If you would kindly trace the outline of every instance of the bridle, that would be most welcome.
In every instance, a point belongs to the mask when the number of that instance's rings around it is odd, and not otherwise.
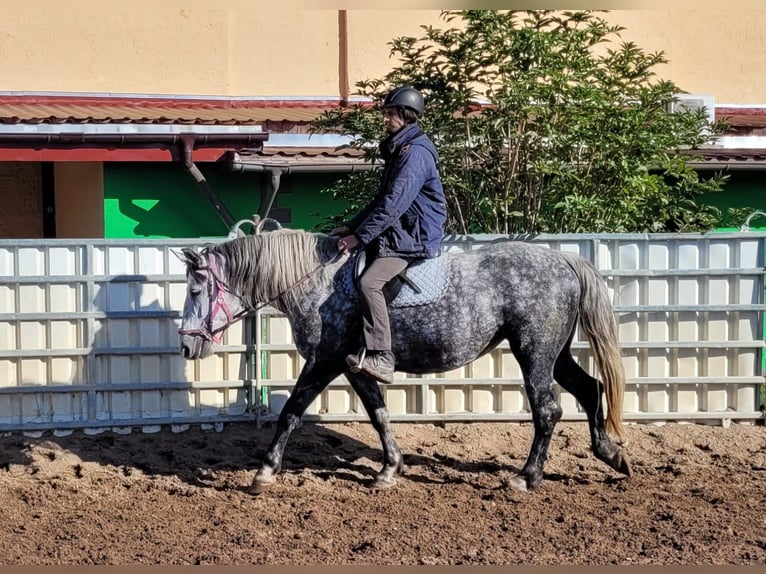
[[[208,265],[197,269],[209,271],[208,282],[211,308],[206,321],[201,327],[192,329],[178,329],[179,335],[198,335],[216,344],[220,344],[224,331],[232,324],[248,313],[247,306],[239,295],[231,291],[228,285],[221,279],[216,266],[215,258],[212,253],[208,253]],[[224,296],[227,292],[238,298],[243,304],[243,309],[236,314],[232,313]],[[217,329],[213,329],[215,316],[222,311],[226,317],[226,322]]]
[[[199,267],[198,270],[209,270],[208,281],[211,308],[206,321],[201,327],[190,329],[178,328],[179,335],[198,335],[213,343],[220,344],[224,332],[232,324],[240,319],[251,311],[255,312],[269,305],[279,298],[305,281],[319,270],[336,261],[342,256],[341,251],[331,260],[317,266],[293,284],[288,287],[269,300],[259,304],[251,310],[241,296],[231,290],[226,282],[221,279],[216,266],[215,258],[212,253],[207,252],[208,265]],[[224,293],[229,293],[239,299],[244,309],[236,314],[232,313],[224,297]],[[226,315],[226,322],[217,329],[213,330],[214,318],[220,311]]]

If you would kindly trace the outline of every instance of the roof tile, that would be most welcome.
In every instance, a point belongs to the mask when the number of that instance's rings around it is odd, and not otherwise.
[[[321,104],[307,105],[281,105],[272,101],[269,106],[257,105],[246,106],[214,105],[204,103],[180,105],[169,105],[164,103],[122,102],[86,102],[10,101],[0,97],[0,123],[9,124],[111,123],[194,124],[221,125],[253,125],[268,121],[310,122],[315,119],[325,110],[338,105]]]

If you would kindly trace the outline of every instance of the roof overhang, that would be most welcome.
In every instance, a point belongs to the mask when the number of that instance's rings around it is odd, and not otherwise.
[[[711,170],[718,171],[725,170],[729,171],[766,170],[766,136],[732,136],[726,135],[717,137],[712,144],[703,146],[686,152],[688,165],[698,171]]]
[[[341,153],[331,148],[308,148],[302,151],[291,148],[276,148],[272,147],[266,152],[256,152],[252,150],[244,150],[229,153],[229,165],[231,170],[237,172],[262,172],[279,171],[283,174],[303,172],[320,172],[343,173],[366,171],[376,168],[377,164],[366,161],[362,156],[356,157]]]
[[[300,172],[321,172],[344,173],[369,170],[378,166],[369,160],[363,151],[353,146],[353,138],[335,134],[270,134],[269,141],[257,149],[242,149],[229,154],[229,165],[232,171],[241,172],[278,172],[285,174]]]
[[[0,125],[0,161],[177,161],[183,158],[184,145],[191,145],[193,161],[211,162],[221,160],[228,152],[246,147],[260,149],[269,136],[258,125],[237,126],[165,124],[111,123],[102,124],[84,123],[64,123],[42,124],[12,123]]]
[[[326,110],[353,105],[372,105],[368,98],[354,98],[344,101],[336,97],[315,96],[299,97],[237,97],[0,91],[0,161],[177,161],[191,148],[193,161],[208,162],[227,160],[233,169],[241,171],[322,171],[345,172],[370,169],[375,166],[347,145],[326,141],[331,135],[307,135],[308,125]],[[766,105],[716,104],[715,118],[727,121],[734,127],[731,146],[738,149],[718,153],[708,150],[690,164],[696,169],[766,169],[766,158],[754,142],[762,137],[755,134],[766,125]],[[290,137],[303,141],[285,142]],[[476,102],[479,109],[487,102]]]
[[[713,147],[693,150],[690,154],[693,158],[686,162],[695,170],[735,171],[758,170],[762,171],[766,170],[766,149],[760,148],[736,148],[730,149]]]

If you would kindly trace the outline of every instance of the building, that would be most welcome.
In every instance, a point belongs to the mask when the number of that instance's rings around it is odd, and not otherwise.
[[[256,6],[229,8],[222,6],[180,7],[174,2],[136,10],[126,6],[54,6],[38,12],[21,3],[6,8],[0,36],[0,191],[4,196],[0,227],[1,237],[189,237],[223,235],[234,221],[267,211],[289,225],[312,228],[328,205],[317,193],[341,173],[369,167],[352,154],[336,151],[337,139],[307,134],[310,122],[325,109],[354,102],[352,88],[358,80],[383,75],[391,66],[388,42],[396,36],[421,34],[420,25],[446,26],[438,10],[319,10]],[[722,7],[690,10],[612,11],[607,19],[625,27],[622,37],[649,51],[663,50],[671,62],[659,71],[731,125],[731,133],[705,154],[697,169],[729,169],[733,176],[722,201],[727,205],[761,206],[760,181],[766,167],[766,101],[762,100],[766,81],[766,46],[760,41],[766,10],[748,9],[748,17],[730,18]]]

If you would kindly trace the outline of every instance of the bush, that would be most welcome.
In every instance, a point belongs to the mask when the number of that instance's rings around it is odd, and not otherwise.
[[[370,98],[375,104],[328,111],[313,124],[313,131],[352,135],[352,147],[363,150],[368,161],[377,160],[377,143],[383,133],[380,103],[392,86],[410,84],[424,93],[427,108],[420,125],[433,139],[441,155],[440,168],[449,206],[448,232],[523,233],[704,231],[716,227],[724,218],[717,208],[698,202],[703,194],[722,190],[726,178],[718,173],[705,179],[687,165],[695,148],[710,141],[725,126],[709,124],[703,110],[671,113],[670,107],[679,87],[658,77],[653,70],[666,61],[663,53],[647,54],[629,41],[615,45],[622,28],[610,24],[596,12],[512,11],[467,10],[442,12],[442,19],[453,26],[443,29],[424,25],[422,37],[399,37],[390,42],[391,53],[400,63],[382,78],[358,82],[356,94]],[[374,192],[377,180],[374,172],[345,177],[326,192],[349,206],[331,225],[358,209]]]

